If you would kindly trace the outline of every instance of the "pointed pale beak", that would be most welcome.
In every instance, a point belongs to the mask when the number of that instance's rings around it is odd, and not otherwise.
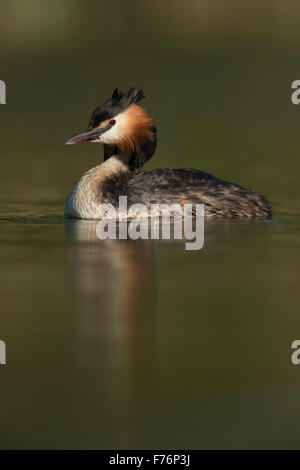
[[[95,140],[102,134],[107,131],[110,127],[111,126],[105,126],[107,127],[91,129],[89,128],[80,132],[79,134],[73,137],[66,142],[67,145],[69,145],[81,143]]]

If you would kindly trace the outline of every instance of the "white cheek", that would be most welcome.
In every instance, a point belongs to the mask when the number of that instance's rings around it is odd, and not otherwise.
[[[100,141],[107,144],[117,142],[119,137],[118,128],[118,124],[114,124],[116,125],[102,135]]]
[[[117,123],[113,126],[106,132],[101,136],[100,142],[110,144],[116,143],[121,140],[124,133],[123,129],[126,127],[126,117],[123,112],[114,118],[116,122]]]

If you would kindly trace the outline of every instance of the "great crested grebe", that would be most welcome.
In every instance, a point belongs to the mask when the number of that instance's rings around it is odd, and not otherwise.
[[[159,169],[141,172],[141,167],[153,156],[156,146],[156,127],[147,112],[137,104],[145,97],[142,88],[134,87],[125,94],[115,89],[111,98],[93,112],[88,128],[66,142],[68,144],[75,144],[83,142],[96,142],[104,144],[104,162],[84,174],[73,189],[67,200],[65,208],[65,218],[102,219],[102,204],[111,204],[114,208],[118,208],[120,196],[127,196],[129,205],[139,203],[150,209],[151,204],[205,204],[205,217],[266,219],[271,216],[271,208],[263,196],[234,183],[224,181],[208,173],[195,169],[184,168],[178,169]]]

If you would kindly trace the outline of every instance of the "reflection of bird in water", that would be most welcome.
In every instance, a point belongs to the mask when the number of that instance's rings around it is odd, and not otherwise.
[[[116,295],[112,297],[113,302],[120,302],[121,309],[129,312],[136,311],[139,307],[139,303],[145,298],[151,269],[151,247],[145,243],[133,242],[125,240],[98,240],[96,232],[97,221],[75,220],[66,220],[66,229],[69,236],[74,240],[91,243],[82,243],[74,245],[75,254],[80,256],[76,258],[76,268],[80,267],[77,273],[80,277],[80,283],[79,288],[86,287],[86,291],[99,292],[99,289],[107,291],[117,290]],[[108,303],[105,308],[110,308]]]
[[[93,368],[97,372],[105,371],[106,383],[111,399],[115,401],[117,407],[130,403],[135,407],[143,398],[145,382],[143,375],[145,368],[149,371],[148,362],[151,356],[154,323],[154,313],[152,309],[151,281],[152,261],[153,257],[151,245],[142,241],[121,240],[98,240],[96,233],[96,221],[76,220],[65,220],[66,230],[69,237],[77,243],[71,243],[69,263],[73,279],[77,316],[77,350],[79,361],[84,367]]]
[[[103,217],[102,204],[111,204],[118,211],[119,196],[127,196],[129,205],[139,203],[146,206],[145,216],[149,215],[151,204],[178,204],[182,206],[186,204],[205,204],[205,216],[210,217],[250,218],[263,219],[271,216],[271,209],[264,197],[253,191],[244,188],[234,183],[224,181],[197,169],[160,169],[148,171],[141,171],[141,167],[151,158],[155,151],[156,145],[156,127],[147,112],[136,103],[145,98],[141,88],[132,88],[126,93],[119,92],[116,88],[111,98],[93,112],[88,128],[69,140],[67,144],[74,144],[86,141],[104,143],[104,162],[87,172],[76,185],[68,198],[65,209],[65,216],[74,218],[87,219],[98,219]]]

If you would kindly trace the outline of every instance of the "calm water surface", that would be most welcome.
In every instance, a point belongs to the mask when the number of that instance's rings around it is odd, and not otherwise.
[[[271,221],[251,223],[206,223],[204,248],[197,252],[185,252],[183,243],[171,241],[141,241],[95,240],[95,222],[73,221],[66,225],[55,204],[44,216],[45,206],[27,206],[29,215],[1,217],[0,253],[1,259],[1,337],[7,343],[7,365],[1,368],[1,448],[228,448],[299,447],[300,419],[299,399],[300,369],[291,364],[291,342],[300,337],[299,286],[299,250],[300,218],[280,214]]]

